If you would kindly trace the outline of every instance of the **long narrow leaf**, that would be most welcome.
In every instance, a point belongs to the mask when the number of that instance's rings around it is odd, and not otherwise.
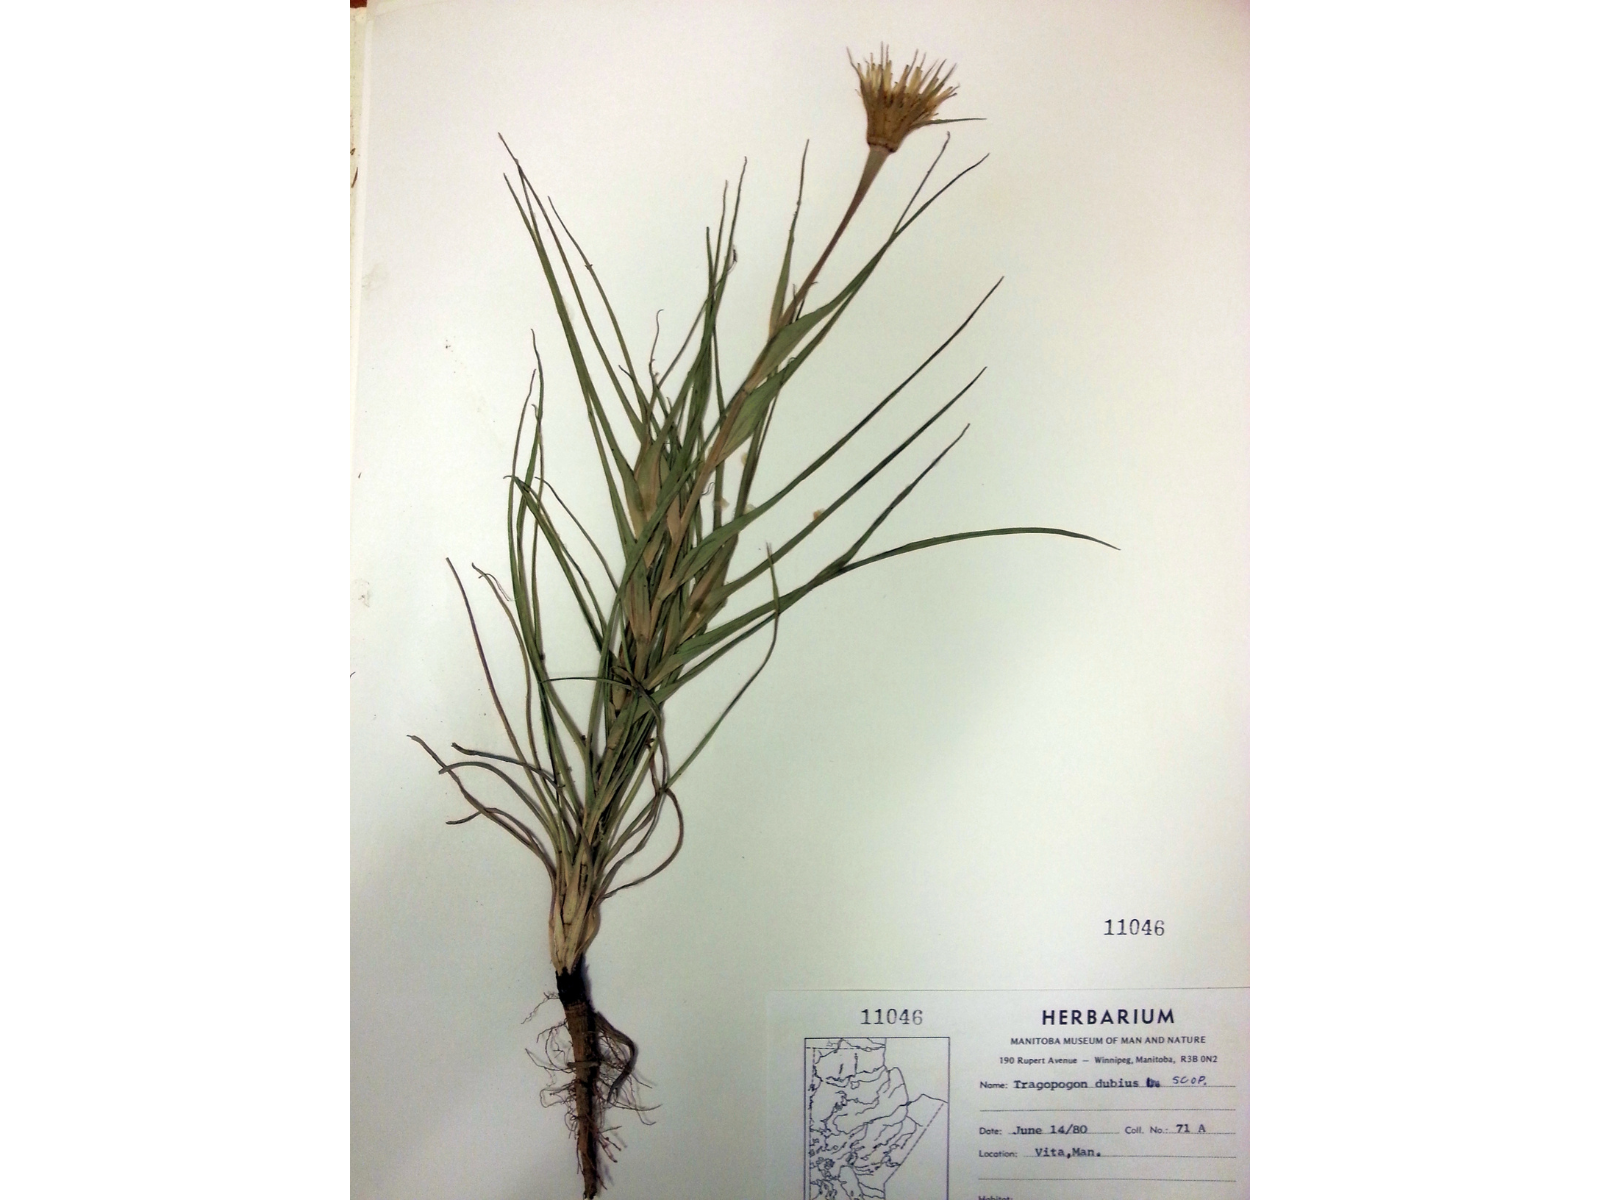
[[[600,628],[601,605],[580,565],[573,558],[551,523],[546,508],[537,502],[532,491],[520,480],[513,477],[515,485],[523,491],[526,500],[564,574],[597,649],[603,646]]]
[[[778,631],[778,620],[782,609],[773,608],[772,636],[765,654],[761,661],[707,730],[687,758],[667,780],[668,787],[683,775],[703,750],[728,716],[769,663],[777,643]],[[769,545],[767,562],[771,575],[774,602],[780,598],[780,591]]]
[[[520,163],[513,153],[512,157],[523,191],[522,196],[505,180],[535,247],[579,383],[612,499],[620,537],[626,545],[629,535],[628,523],[624,515],[627,507],[638,507],[629,466],[612,431],[587,366],[565,298],[554,271],[534,209],[549,219],[537,194],[532,188]],[[557,248],[565,261],[564,251],[557,239]],[[622,479],[620,492],[616,478]],[[617,475],[613,477],[613,459]]]
[[[740,637],[747,636],[751,622],[776,615],[822,585],[838,577],[853,557],[877,529],[959,442],[970,427],[965,428],[909,483],[901,490],[847,549],[821,569],[805,584],[778,598],[755,607],[685,644],[680,650],[678,658],[686,663],[731,635],[746,630]],[[680,685],[702,672],[711,662],[703,660],[679,678]]]
[[[782,313],[788,302],[787,295],[795,236],[803,197],[806,158],[809,150],[809,141],[802,153],[796,203],[788,233],[785,251],[769,319],[769,337],[776,332]]]
[[[566,237],[578,254],[601,299],[626,367],[625,374],[633,384],[639,409],[635,411],[611,367],[602,345],[591,323],[589,327],[591,339],[606,365],[608,375],[632,423],[636,437],[643,439],[645,435],[643,415],[648,402],[633,373],[631,358],[618,321],[594,266],[564,221],[552,200],[549,206]],[[574,278],[573,285],[586,321],[588,314]]]
[[[819,529],[826,520],[860,491],[916,441],[958,402],[977,382],[985,372],[981,370],[959,392],[937,410],[883,458],[781,546],[774,557],[774,561],[780,560]],[[762,573],[763,565],[759,564],[748,572],[725,585],[717,592],[720,596],[731,597]]]
[[[1004,280],[996,282],[955,330],[909,375],[823,453],[780,489],[773,496],[724,524],[722,529],[706,538],[700,545],[691,570],[698,571],[727,539],[735,537],[779,502],[830,460],[877,416],[947,348],[964,330]]]
[[[853,562],[841,569],[842,574],[904,554],[938,545],[981,538],[1023,535],[1049,535],[1089,541],[1117,550],[1117,546],[1090,535],[1052,527],[1025,526],[1021,527],[1008,527],[964,532],[923,539],[902,545]]]

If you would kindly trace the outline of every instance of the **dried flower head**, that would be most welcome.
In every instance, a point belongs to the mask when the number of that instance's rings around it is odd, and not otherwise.
[[[867,117],[866,139],[869,146],[881,147],[891,153],[897,150],[906,136],[924,126],[940,123],[936,118],[938,106],[955,94],[956,87],[946,86],[955,67],[947,69],[943,60],[927,70],[924,56],[915,55],[896,80],[888,50],[885,45],[881,50],[881,60],[875,61],[869,54],[864,64],[857,64],[851,55],[850,61],[858,76],[861,96]]]

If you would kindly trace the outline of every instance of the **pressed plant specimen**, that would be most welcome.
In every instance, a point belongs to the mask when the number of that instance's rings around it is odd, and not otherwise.
[[[826,246],[798,284],[790,282],[801,203],[797,200],[766,322],[766,341],[731,390],[725,388],[717,328],[734,255],[740,188],[706,240],[705,297],[677,355],[659,372],[652,352],[638,369],[598,276],[555,208],[536,192],[519,162],[506,181],[531,240],[556,312],[606,486],[616,546],[609,556],[545,478],[545,373],[535,341],[535,371],[517,428],[504,515],[510,569],[506,581],[475,568],[512,631],[520,654],[521,696],[507,696],[490,663],[466,586],[452,566],[506,745],[494,751],[453,746],[460,758],[448,762],[417,738],[473,810],[453,824],[486,818],[530,850],[550,879],[549,948],[565,1022],[551,1031],[552,1098],[566,1105],[586,1198],[602,1190],[604,1160],[617,1150],[606,1110],[633,1105],[636,1046],[593,1005],[585,963],[607,900],[665,870],[682,846],[685,820],[674,787],[771,657],[781,613],[827,582],[894,557],[959,540],[1029,534],[1098,540],[1059,528],[1024,526],[963,531],[865,553],[870,538],[962,436],[950,441],[823,567],[787,590],[779,582],[779,564],[937,423],[977,380],[977,375],[825,507],[743,570],[734,570],[735,551],[770,511],[853,441],[971,322],[994,288],[917,368],[799,473],[758,501],[754,483],[780,394],[849,308],[890,249],[975,162],[922,199],[945,150],[941,148],[880,246],[824,303],[808,303],[825,266],[884,164],[910,133],[943,121],[937,111],[954,93],[949,70],[916,57],[896,75],[886,50],[854,66],[866,115],[867,156],[856,191]],[[680,762],[668,755],[667,712],[676,694],[743,643],[768,631],[765,657]],[[592,644],[594,668],[580,675],[551,673],[545,608],[555,593],[576,606]],[[673,845],[652,868],[639,860],[666,821]],[[485,802],[467,785],[481,776],[513,801]]]

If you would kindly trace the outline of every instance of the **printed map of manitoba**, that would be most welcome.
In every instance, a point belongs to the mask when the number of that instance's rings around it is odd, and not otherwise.
[[[886,1037],[882,1038],[807,1038],[805,1044],[806,1200],[927,1200],[948,1195],[948,1077],[949,1047],[947,1038]]]

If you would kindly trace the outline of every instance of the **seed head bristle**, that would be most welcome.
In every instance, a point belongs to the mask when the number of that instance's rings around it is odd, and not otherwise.
[[[947,86],[954,69],[942,60],[929,69],[924,55],[915,54],[896,79],[887,46],[881,46],[879,60],[869,55],[860,65],[846,52],[858,76],[861,97],[867,117],[866,142],[891,153],[897,150],[906,136],[917,129],[936,123],[938,107],[957,92],[955,86]]]

